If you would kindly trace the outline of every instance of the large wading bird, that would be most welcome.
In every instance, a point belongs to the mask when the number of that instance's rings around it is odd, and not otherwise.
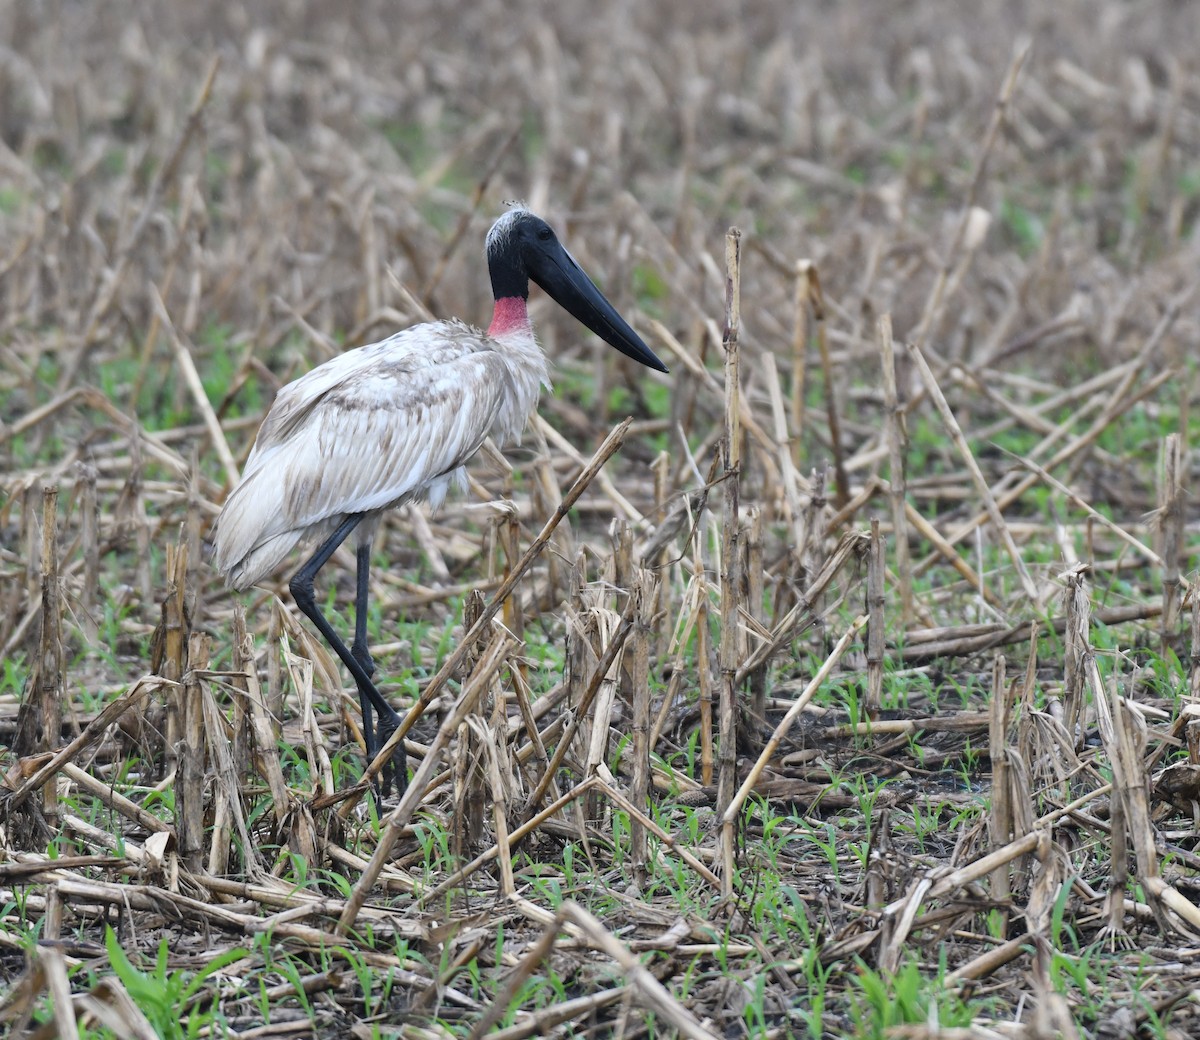
[[[518,206],[503,214],[487,234],[486,251],[495,303],[487,333],[455,320],[420,324],[335,357],[282,388],[262,424],[240,483],[227,499],[217,521],[212,562],[231,588],[243,591],[273,572],[299,543],[319,539],[319,547],[289,582],[292,597],[352,674],[359,693],[367,758],[371,761],[400,724],[400,717],[375,687],[366,631],[371,544],[382,511],[426,497],[436,509],[451,486],[466,487],[465,465],[490,435],[499,445],[518,438],[536,407],[541,385],[550,385],[547,361],[537,343],[526,308],[531,279],[580,322],[621,353],[658,372],[668,370],[601,293],[544,220]],[[313,579],[343,540],[356,534],[357,589],[354,642],[348,649],[316,603]],[[408,778],[402,740],[383,775],[383,786],[403,791]]]

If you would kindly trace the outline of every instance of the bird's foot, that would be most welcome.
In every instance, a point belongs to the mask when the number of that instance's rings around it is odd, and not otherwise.
[[[382,810],[382,801],[394,790],[398,797],[402,797],[407,786],[407,757],[403,742],[400,741],[382,768],[373,786],[377,809]],[[382,748],[397,730],[401,721],[398,715],[378,719],[374,743],[375,748]]]

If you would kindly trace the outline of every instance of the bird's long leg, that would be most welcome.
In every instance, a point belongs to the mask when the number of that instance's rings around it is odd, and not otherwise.
[[[347,647],[317,605],[313,590],[315,576],[341,544],[365,517],[362,513],[349,515],[322,544],[291,580],[289,587],[296,604],[316,627],[353,676],[358,689],[364,722],[364,738],[368,760],[373,760],[382,744],[400,724],[400,717],[379,692],[372,680],[374,666],[366,650],[365,634],[366,616],[366,571],[361,565],[363,557],[359,553],[358,597],[358,614],[356,618],[356,649],[361,645],[361,654]],[[406,781],[406,765],[404,749],[402,744],[394,752],[392,764],[396,771],[396,777],[385,777],[385,788],[394,780],[400,790]],[[372,725],[371,708],[379,714],[378,726]]]
[[[355,640],[350,649],[369,677],[373,678],[375,665],[369,651],[367,635],[367,625],[371,544],[369,539],[359,544],[356,555],[357,570],[356,617]]]
[[[367,632],[371,539],[367,538],[359,542],[356,553],[356,583],[355,638],[351,648],[352,655],[357,659],[367,676],[373,680],[375,665],[369,651]],[[364,740],[368,748],[368,755],[373,759],[372,747],[377,751],[394,730],[394,726],[386,729],[386,735],[375,732],[370,699],[359,696],[364,729]],[[395,778],[385,773],[383,785],[386,789]],[[403,757],[404,753],[402,746],[397,753]],[[401,771],[405,767],[401,758]]]

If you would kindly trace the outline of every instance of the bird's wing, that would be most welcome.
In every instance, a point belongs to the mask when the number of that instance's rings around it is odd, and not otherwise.
[[[534,399],[513,384],[517,377],[503,355],[492,348],[482,334],[469,335],[465,326],[439,323],[417,327],[382,342],[342,354],[281,390],[258,434],[241,483],[229,497],[218,522],[214,564],[227,573],[257,547],[290,531],[299,533],[332,517],[380,509],[430,491],[443,493],[450,476],[473,455],[493,428],[521,429]],[[506,414],[528,399],[520,418]]]

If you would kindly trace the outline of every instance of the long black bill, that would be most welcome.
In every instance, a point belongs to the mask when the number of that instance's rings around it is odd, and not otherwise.
[[[555,240],[547,243],[540,243],[527,253],[526,262],[530,277],[560,305],[579,321],[610,345],[625,355],[647,367],[665,373],[668,369],[613,307],[567,250]]]

